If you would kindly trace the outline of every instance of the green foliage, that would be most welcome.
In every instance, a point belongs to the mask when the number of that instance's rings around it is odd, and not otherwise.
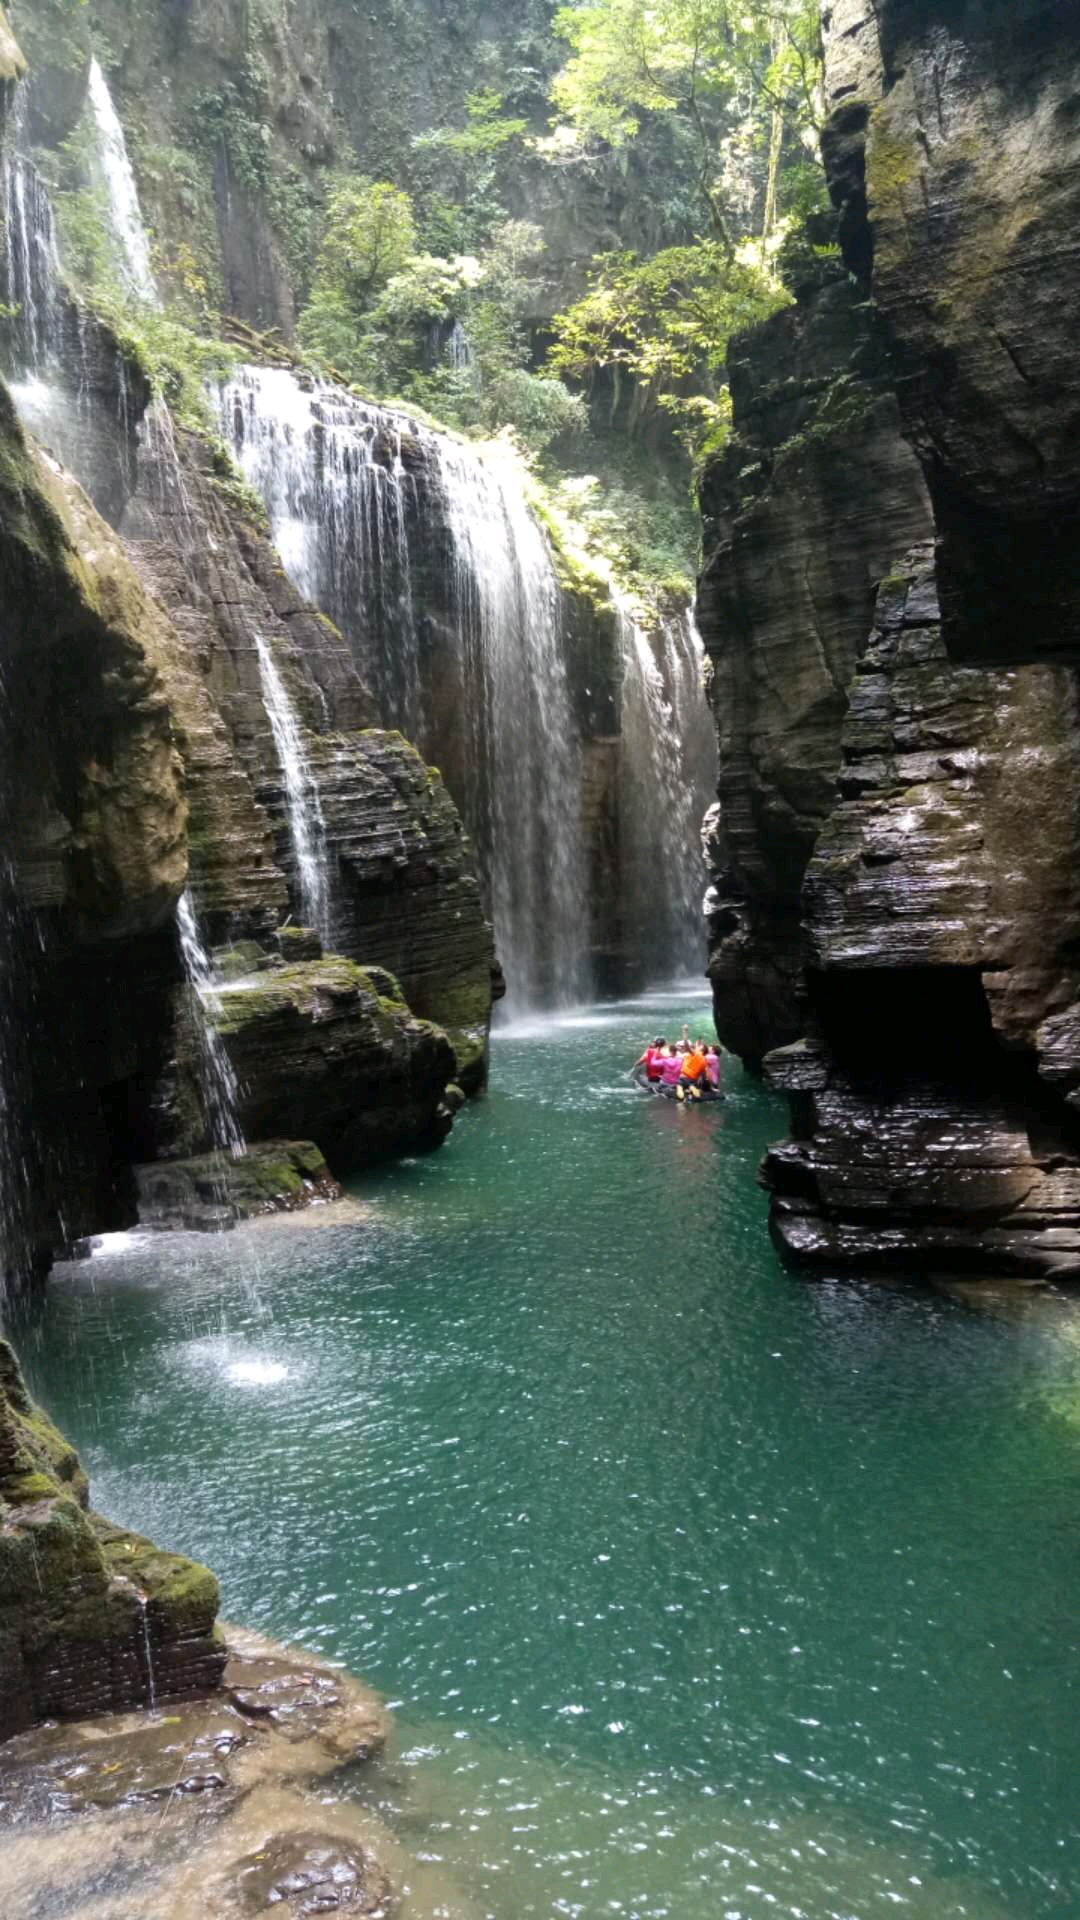
[[[352,178],[341,180],[331,193],[325,210],[315,272],[315,286],[337,291],[359,315],[417,252],[418,234],[411,196],[391,183]]]
[[[652,465],[651,474],[623,458],[610,445],[593,441],[585,449],[604,471],[567,473],[554,466],[544,466],[534,484],[534,499],[563,557],[577,561],[579,586],[588,573],[603,584],[611,583],[641,601],[662,594],[686,600],[692,595],[698,556],[698,523],[686,484]]]
[[[730,248],[747,226],[734,191],[726,146],[739,141],[767,154],[756,198],[762,206],[758,224],[767,235],[776,220],[776,179],[786,139],[800,140],[820,118],[820,29],[818,0],[587,0],[559,8],[555,28],[570,44],[571,58],[553,83],[552,96],[565,127],[586,142],[604,141],[618,150],[638,136],[646,120],[659,115],[679,116],[692,128],[698,149],[698,188],[708,231]]]
[[[469,157],[493,154],[527,131],[528,123],[524,118],[505,117],[503,113],[504,96],[491,88],[469,95],[466,105],[468,118],[466,128],[459,130],[440,130],[426,137],[431,145],[439,145],[456,154]]]
[[[720,242],[706,239],[694,245],[667,249],[644,262],[628,253],[604,256],[597,264],[588,294],[554,321],[556,340],[549,360],[554,371],[587,385],[599,370],[614,370],[617,379],[623,370],[633,375],[639,390],[639,414],[659,407],[672,415],[686,444],[696,453],[716,430],[714,411],[730,338],[788,303],[791,296],[761,259],[758,248],[743,246],[732,256]]]
[[[558,379],[535,374],[528,367],[528,341],[522,320],[535,299],[534,269],[543,245],[539,230],[524,221],[503,221],[481,254],[446,257],[408,250],[418,234],[410,200],[400,190],[369,187],[340,189],[330,206],[317,276],[298,328],[303,345],[320,363],[381,396],[406,399],[465,431],[495,432],[510,426],[534,452],[583,427],[584,405]],[[458,364],[451,364],[437,346],[453,334],[463,346]]]

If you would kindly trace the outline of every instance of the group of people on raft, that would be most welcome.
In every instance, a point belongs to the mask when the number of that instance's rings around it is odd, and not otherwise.
[[[704,1038],[692,1040],[685,1025],[679,1042],[670,1042],[663,1037],[656,1038],[634,1065],[633,1076],[638,1085],[657,1094],[682,1101],[703,1102],[722,1099],[722,1058],[718,1046]]]

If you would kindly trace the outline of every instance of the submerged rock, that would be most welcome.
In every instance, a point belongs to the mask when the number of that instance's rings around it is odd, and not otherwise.
[[[233,1895],[242,1912],[258,1919],[277,1913],[302,1917],[341,1912],[368,1916],[373,1920],[392,1914],[390,1881],[370,1852],[344,1843],[325,1833],[301,1831],[272,1839],[259,1852],[238,1863],[231,1877]]]

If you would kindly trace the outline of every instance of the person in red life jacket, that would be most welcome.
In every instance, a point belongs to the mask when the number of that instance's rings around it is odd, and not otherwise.
[[[660,1081],[662,1062],[667,1042],[662,1036],[654,1040],[635,1064],[635,1073],[642,1069],[649,1084],[658,1085]]]

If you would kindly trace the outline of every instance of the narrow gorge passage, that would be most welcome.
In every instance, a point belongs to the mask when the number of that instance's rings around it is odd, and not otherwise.
[[[262,1226],[223,1240],[144,1238],[56,1274],[49,1305],[19,1333],[33,1385],[78,1444],[106,1509],[211,1560],[223,1579],[224,1613],[329,1654],[390,1692],[397,1730],[390,1758],[356,1786],[424,1864],[405,1912],[509,1920],[554,1915],[827,1920],[897,1911],[921,1920],[1054,1920],[1080,1910],[1072,1780],[1080,1755],[1075,1704],[1073,1593],[1080,1508],[1080,1321],[1067,1301],[965,1303],[923,1292],[805,1284],[783,1274],[768,1245],[754,1168],[783,1108],[733,1067],[725,1111],[686,1113],[636,1095],[623,1074],[642,1037],[704,1014],[699,996],[660,998],[510,1030],[496,1039],[491,1100],[468,1116],[444,1154],[355,1182],[366,1223]],[[138,1888],[109,1911],[137,1920]]]

